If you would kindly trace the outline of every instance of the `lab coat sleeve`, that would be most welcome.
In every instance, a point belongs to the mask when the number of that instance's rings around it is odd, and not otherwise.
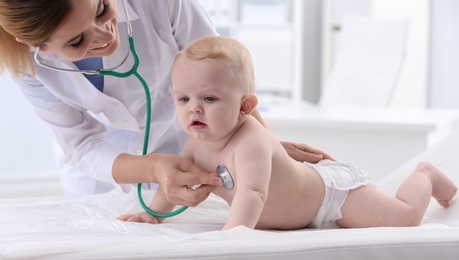
[[[194,40],[204,36],[213,35],[217,35],[215,28],[206,12],[199,2],[198,0],[178,0],[180,1],[170,0],[169,3],[169,15],[173,34],[180,49],[182,49]]]
[[[66,104],[57,98],[45,87],[38,81],[29,76],[22,79],[15,80],[32,106],[33,111],[42,119],[51,130],[53,135],[64,155],[64,163],[75,166],[92,177],[101,181],[116,184],[112,174],[112,166],[115,159],[123,150],[103,140],[106,133],[105,127],[99,122],[92,117],[85,111],[81,111]]]

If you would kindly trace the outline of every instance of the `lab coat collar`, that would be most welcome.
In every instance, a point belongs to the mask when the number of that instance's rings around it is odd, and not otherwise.
[[[39,57],[44,60],[60,60],[64,62],[68,62],[67,61],[63,59],[52,51],[43,51],[39,53]],[[126,23],[127,19],[126,15],[123,9],[123,0],[117,0],[118,8],[118,24],[123,23],[123,25],[118,25],[121,26],[125,26],[124,23]],[[128,9],[129,17],[131,21],[134,21],[139,19],[138,15],[135,12],[129,3],[129,1],[127,1],[127,5]],[[35,48],[31,48],[31,52],[35,50]],[[72,66],[69,67],[71,68],[76,69]]]

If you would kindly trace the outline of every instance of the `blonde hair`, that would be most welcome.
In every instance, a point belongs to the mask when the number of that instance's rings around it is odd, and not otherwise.
[[[8,70],[12,73],[13,77],[19,77],[24,75],[28,69],[34,74],[33,61],[29,45],[17,42],[16,38],[23,40],[30,44],[38,46],[44,46],[51,36],[59,27],[64,19],[73,8],[72,0],[32,0],[28,1],[0,0],[0,74]]]
[[[196,40],[189,45],[187,47],[177,54],[176,59],[182,54],[193,60],[204,60],[223,59],[228,72],[232,74],[232,78],[248,93],[254,93],[255,89],[254,69],[252,59],[250,53],[244,45],[236,40],[231,38],[220,36],[207,36]]]

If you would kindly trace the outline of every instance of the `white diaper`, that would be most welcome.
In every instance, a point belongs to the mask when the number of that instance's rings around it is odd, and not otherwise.
[[[350,164],[328,160],[322,160],[316,164],[306,163],[305,164],[314,169],[319,173],[323,180],[325,185],[325,195],[321,206],[317,214],[309,226],[309,227],[334,228],[338,227],[335,222],[338,219],[342,218],[341,210],[340,210],[346,199],[349,191],[361,186],[372,184],[371,178],[362,170]]]

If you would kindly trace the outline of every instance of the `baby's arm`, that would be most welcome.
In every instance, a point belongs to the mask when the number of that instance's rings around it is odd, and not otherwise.
[[[257,138],[251,138],[251,140],[246,142],[240,142],[241,145],[238,146],[235,153],[235,170],[237,173],[237,191],[232,201],[229,218],[222,230],[230,229],[237,226],[242,225],[253,229],[258,222],[264,207],[268,194],[269,183],[271,174],[272,149],[267,141],[257,140]]]
[[[159,213],[169,213],[174,209],[175,205],[169,202],[161,186],[159,186],[149,207],[153,211]],[[134,222],[150,223],[153,224],[160,223],[165,219],[161,218],[155,217],[144,211],[132,214],[126,214],[118,217],[117,219],[125,221]],[[193,159],[192,150],[193,149],[189,149],[190,145],[186,145],[190,142],[186,142],[184,148],[182,152],[182,156],[187,159]]]
[[[150,209],[156,212],[161,213],[168,213],[174,209],[174,204],[170,203],[167,199],[161,187],[158,188],[152,201],[149,206]],[[154,224],[161,223],[164,219],[153,216],[143,210],[142,212],[131,214],[126,214],[118,217],[117,219],[130,222],[137,222]]]
[[[169,202],[161,186],[159,186],[152,201],[149,206],[150,209],[156,212],[161,213],[167,213],[171,212],[174,208],[175,206],[173,203]],[[190,141],[186,142],[182,151],[182,156],[183,158],[192,160],[193,156],[192,153],[192,149],[190,149],[191,144],[190,146],[189,142]],[[160,224],[164,219],[160,218],[155,218],[157,219]],[[140,214],[149,213],[143,212],[139,213]]]
[[[162,188],[159,186],[157,190],[151,203],[150,202],[149,209],[150,209],[155,212],[160,213],[168,213],[172,211],[174,209],[175,205],[168,201]],[[165,219],[156,217],[156,218],[160,224],[164,220]],[[145,213],[147,212],[143,212],[141,213]]]

